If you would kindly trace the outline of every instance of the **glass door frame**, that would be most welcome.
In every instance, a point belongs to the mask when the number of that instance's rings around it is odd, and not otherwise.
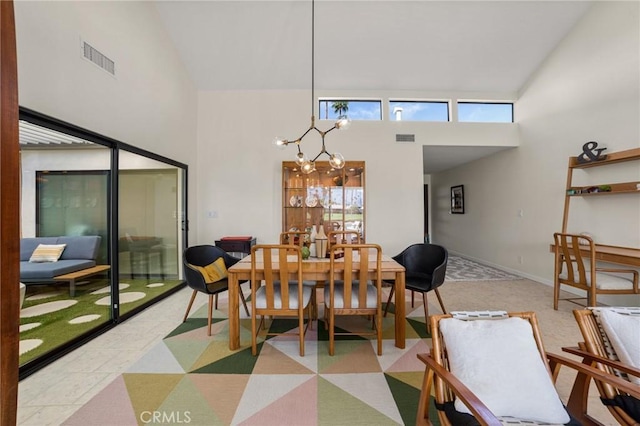
[[[110,283],[112,296],[111,305],[111,317],[109,321],[97,327],[38,358],[19,366],[19,380],[23,379],[98,336],[145,309],[149,306],[171,295],[186,286],[185,282],[125,314],[120,315],[119,305],[119,263],[118,259],[119,247],[118,235],[119,223],[118,217],[119,183],[119,156],[121,149],[153,160],[173,166],[182,171],[182,180],[181,197],[179,203],[181,221],[180,228],[182,235],[182,246],[178,248],[180,254],[188,245],[188,165],[80,127],[20,106],[19,119],[52,130],[70,135],[110,149],[110,195],[107,205],[108,258],[111,263]]]

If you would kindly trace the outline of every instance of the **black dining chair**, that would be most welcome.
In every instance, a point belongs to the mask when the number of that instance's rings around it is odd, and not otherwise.
[[[189,287],[193,288],[193,292],[184,317],[183,322],[186,321],[193,303],[198,292],[201,292],[209,296],[208,316],[208,335],[211,336],[212,312],[215,298],[215,308],[218,309],[218,294],[228,290],[228,280],[226,276],[226,268],[230,267],[240,260],[230,255],[220,248],[210,245],[199,245],[187,248],[183,254],[183,263],[186,281]],[[203,268],[213,263],[221,257],[224,262],[224,270],[220,279],[214,282],[210,282],[208,277],[203,274]],[[239,287],[239,293],[246,312],[248,317],[250,315],[242,289]],[[240,285],[247,280],[239,283]]]
[[[427,293],[434,290],[443,313],[447,314],[439,292],[438,287],[444,283],[448,258],[448,251],[444,247],[434,244],[420,243],[409,246],[399,254],[392,258],[405,267],[405,288],[412,291],[411,303],[413,308],[414,304],[414,293],[418,292],[422,293],[423,297],[424,310],[427,332],[429,332],[429,319]],[[392,286],[385,309],[384,316],[386,316],[396,287]]]

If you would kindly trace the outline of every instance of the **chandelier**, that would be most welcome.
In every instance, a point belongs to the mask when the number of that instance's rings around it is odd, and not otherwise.
[[[311,123],[309,127],[301,136],[294,140],[289,140],[277,137],[273,141],[275,146],[282,149],[293,143],[297,148],[296,162],[300,167],[301,171],[306,174],[312,173],[315,169],[315,162],[323,154],[329,157],[330,166],[336,169],[342,169],[345,164],[344,157],[339,152],[329,153],[326,148],[325,141],[325,135],[335,129],[347,129],[352,121],[345,115],[340,115],[334,125],[326,131],[322,131],[316,127],[315,123],[314,106],[315,102],[314,95],[314,50],[315,46],[314,37],[314,32],[315,10],[314,0],[312,0],[311,27],[311,58],[312,62],[311,71]],[[316,156],[311,159],[304,154],[301,147],[302,140],[310,131],[316,131],[320,136],[322,142],[320,151]]]

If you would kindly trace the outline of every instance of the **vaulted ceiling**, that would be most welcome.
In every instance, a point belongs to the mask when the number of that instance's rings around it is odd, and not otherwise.
[[[516,94],[587,10],[592,2],[580,1],[534,1],[316,0],[314,37],[315,55],[315,88],[339,91],[361,90],[463,92]],[[312,2],[305,0],[212,1],[157,1],[155,5],[198,90],[273,90],[306,89],[311,88]]]

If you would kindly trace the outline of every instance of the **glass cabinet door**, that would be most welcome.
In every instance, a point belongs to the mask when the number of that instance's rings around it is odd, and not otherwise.
[[[333,169],[328,162],[316,162],[316,170],[309,174],[303,174],[296,162],[283,162],[283,222],[282,231],[309,229],[314,225],[323,225],[326,233],[333,230],[354,230],[360,233],[363,242],[365,238],[365,163],[361,161],[347,161],[343,169]]]

